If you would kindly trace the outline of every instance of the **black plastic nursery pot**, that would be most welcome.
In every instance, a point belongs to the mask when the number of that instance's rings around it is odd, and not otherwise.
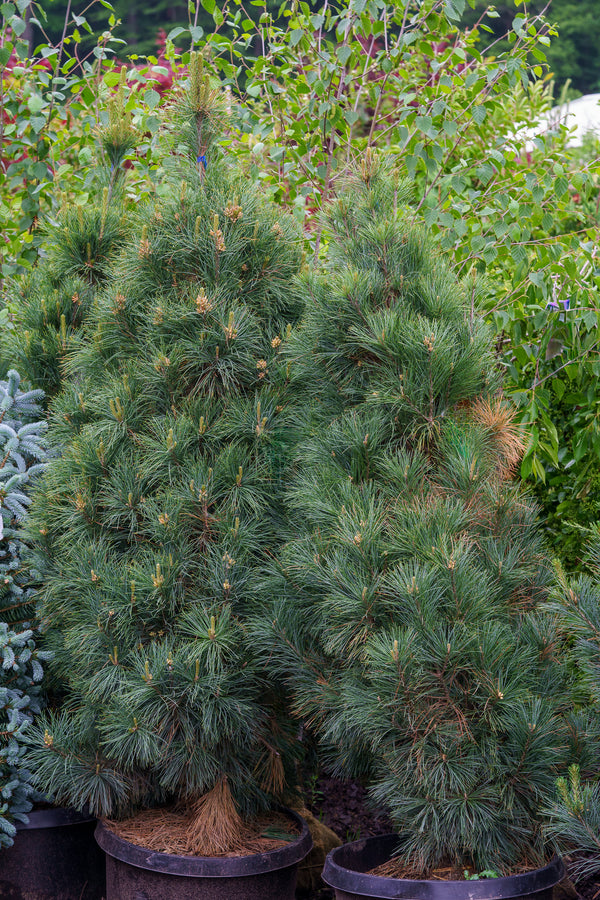
[[[298,863],[310,852],[312,840],[306,823],[294,812],[286,810],[286,814],[301,828],[299,836],[282,848],[255,855],[222,858],[181,856],[148,850],[121,839],[100,822],[97,827],[96,840],[106,854],[107,900],[203,900],[294,900]]]
[[[97,820],[70,809],[51,808],[28,813],[29,824],[17,826],[17,834],[12,847],[0,851],[0,899],[5,900],[102,900],[105,896],[105,860],[93,837]]]
[[[502,878],[458,881],[398,879],[368,874],[370,870],[388,861],[393,855],[398,845],[398,837],[394,833],[345,844],[329,853],[326,859],[322,877],[325,882],[334,889],[336,900],[358,900],[362,898],[376,898],[380,900],[526,900],[551,900],[553,887],[565,877],[563,861],[558,857],[542,868],[511,876]]]

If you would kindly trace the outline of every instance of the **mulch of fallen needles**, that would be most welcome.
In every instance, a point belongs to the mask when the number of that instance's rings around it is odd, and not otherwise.
[[[127,820],[118,822],[105,821],[106,826],[121,838],[138,846],[155,851],[185,856],[196,856],[198,851],[188,845],[190,829],[193,825],[193,813],[186,811],[152,809],[142,812]],[[270,814],[240,827],[238,844],[234,850],[211,847],[209,855],[215,857],[235,857],[267,852],[285,847],[289,841],[298,835],[299,831],[295,823],[290,821],[288,817],[280,814]]]

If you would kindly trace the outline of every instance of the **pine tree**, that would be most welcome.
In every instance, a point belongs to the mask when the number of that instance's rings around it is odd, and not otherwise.
[[[14,327],[7,335],[5,354],[34,386],[42,389],[49,399],[58,392],[62,383],[64,360],[80,343],[84,325],[98,291],[109,277],[114,262],[130,234],[130,211],[125,197],[127,156],[140,140],[132,124],[132,115],[127,109],[126,70],[123,66],[119,86],[108,104],[106,124],[98,129],[98,157],[100,162],[88,187],[92,199],[83,207],[64,196],[57,223],[47,224],[47,255],[27,278],[12,285],[8,295],[16,312]]]
[[[29,495],[31,485],[47,465],[46,437],[47,423],[39,418],[42,411],[39,404],[43,397],[42,390],[20,391],[20,375],[14,370],[10,370],[6,381],[0,383],[0,620],[13,624],[24,625],[33,616],[31,580],[29,573],[23,568],[22,559],[25,548],[22,538],[21,527],[24,523],[31,500]]]
[[[272,578],[271,597],[279,598],[268,616],[255,621],[255,638],[294,690],[296,711],[319,733],[326,762],[334,773],[365,778],[374,800],[388,809],[399,830],[399,852],[407,868],[421,877],[443,863],[505,872],[518,863],[544,861],[547,849],[541,826],[543,802],[552,796],[556,774],[567,755],[566,678],[558,656],[553,624],[538,608],[548,589],[550,570],[541,542],[536,512],[511,479],[524,445],[500,392],[490,334],[476,310],[476,281],[459,282],[413,219],[406,189],[382,159],[366,153],[361,171],[327,217],[329,251],[324,270],[309,278],[306,320],[288,347],[296,392],[315,397],[298,455],[299,473],[288,494],[289,507],[300,537],[286,544]]]
[[[548,831],[560,853],[569,854],[573,876],[578,881],[597,875],[600,870],[598,854],[600,847],[600,784],[598,778],[598,754],[597,745],[600,738],[600,717],[597,712],[600,699],[600,528],[597,524],[590,529],[588,545],[584,560],[588,570],[575,578],[568,578],[558,563],[556,585],[547,606],[549,612],[556,616],[563,636],[564,652],[575,682],[573,692],[581,731],[592,737],[597,746],[571,766],[567,777],[558,779],[556,795],[549,805],[548,813],[550,821]]]
[[[23,737],[35,714],[40,713],[42,668],[41,662],[48,659],[48,652],[36,648],[35,635],[27,620],[32,618],[32,576],[24,567],[23,557],[26,550],[20,528],[27,514],[30,485],[44,468],[46,459],[45,439],[46,423],[39,420],[41,391],[21,391],[19,374],[11,369],[7,381],[0,382],[0,849],[11,845],[16,831],[15,822],[27,821],[26,814],[31,808],[30,798],[33,792],[30,773],[21,765],[24,752]]]
[[[287,455],[287,375],[280,353],[302,306],[292,280],[302,262],[301,237],[294,222],[263,201],[256,186],[230,167],[217,143],[226,117],[220,98],[193,55],[187,89],[177,112],[175,164],[164,171],[163,197],[152,210],[142,210],[136,230],[90,314],[89,335],[69,361],[67,384],[53,405],[49,435],[63,455],[53,461],[32,506],[30,528],[42,577],[41,616],[48,644],[55,652],[51,670],[65,684],[66,698],[61,710],[47,717],[33,734],[30,762],[39,787],[64,803],[114,818],[174,801],[193,811],[187,843],[190,851],[204,853],[236,850],[241,820],[281,797],[292,772],[294,733],[278,713],[281,693],[260,663],[245,624],[257,601],[262,566],[279,544],[283,466]]]

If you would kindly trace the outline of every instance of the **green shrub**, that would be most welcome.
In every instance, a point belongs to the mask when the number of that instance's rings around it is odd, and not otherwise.
[[[582,726],[589,734],[597,736],[600,732],[600,719],[598,715],[600,691],[600,531],[597,523],[591,527],[584,560],[587,570],[576,577],[569,577],[558,565],[556,584],[548,605],[549,613],[555,616],[563,637],[564,652],[576,687],[576,703]],[[559,779],[556,793],[548,807],[549,824],[548,832],[555,842],[560,853],[569,854],[573,876],[582,880],[596,875],[600,869],[598,854],[600,843],[600,786],[598,780],[597,754],[571,766],[568,775]]]
[[[298,454],[298,474],[287,496],[299,537],[286,544],[271,585],[272,609],[255,623],[256,640],[293,689],[296,710],[320,735],[324,757],[332,771],[366,779],[372,798],[388,810],[398,830],[398,855],[419,878],[444,864],[509,872],[523,862],[544,864],[550,849],[542,828],[544,804],[553,796],[555,780],[569,754],[568,673],[562,663],[553,621],[539,610],[552,578],[535,509],[512,479],[524,446],[499,391],[491,334],[473,304],[476,283],[458,281],[429,237],[414,224],[397,178],[388,176],[379,160],[367,153],[360,174],[332,207],[327,219],[328,254],[322,271],[311,281],[306,321],[289,346],[296,391],[317,395]]]
[[[66,688],[65,704],[31,731],[30,763],[38,786],[60,802],[114,817],[176,801],[191,812],[189,848],[206,853],[236,850],[240,820],[281,797],[293,774],[294,734],[279,711],[281,694],[248,638],[245,623],[256,602],[262,567],[280,542],[281,472],[289,439],[285,366],[279,363],[280,348],[303,306],[292,282],[302,260],[300,236],[294,222],[262,199],[254,186],[229,164],[215,142],[224,118],[219,101],[193,57],[190,80],[180,105],[177,132],[187,149],[164,174],[165,199],[140,212],[138,225],[90,315],[91,338],[69,359],[66,386],[53,405],[49,437],[63,452],[51,465],[34,502],[29,525],[42,578],[41,613],[55,656],[51,666]]]
[[[99,132],[98,155],[101,162],[94,170],[97,187],[94,192],[95,200],[85,205],[65,202],[55,222],[48,224],[45,230],[46,257],[40,260],[28,278],[13,282],[7,294],[13,313],[13,328],[7,332],[4,339],[6,356],[17,363],[24,376],[50,398],[58,392],[62,383],[64,361],[81,342],[84,326],[98,292],[109,277],[118,254],[131,234],[132,216],[125,197],[127,186],[125,164],[127,156],[140,140],[132,125],[125,94],[125,67],[119,85],[108,105],[109,113],[108,122]]]

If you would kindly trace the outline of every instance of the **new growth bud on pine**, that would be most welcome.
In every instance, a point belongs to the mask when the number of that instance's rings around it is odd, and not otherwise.
[[[208,157],[216,139],[222,135],[229,117],[229,113],[221,87],[211,85],[211,78],[205,70],[203,57],[199,52],[193,52],[190,56],[188,84],[176,115],[176,132],[183,141],[190,159],[197,163],[201,174],[208,165]]]
[[[116,176],[126,155],[137,146],[140,140],[140,135],[133,125],[133,119],[132,112],[128,107],[126,91],[127,79],[127,68],[122,65],[119,83],[116,91],[107,103],[108,123],[98,130],[101,145],[109,160],[111,173],[111,185]]]

